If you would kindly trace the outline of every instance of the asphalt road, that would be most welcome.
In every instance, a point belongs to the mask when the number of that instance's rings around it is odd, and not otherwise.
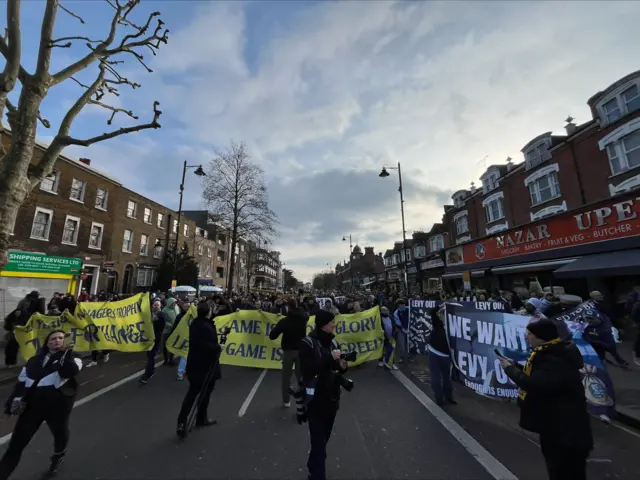
[[[294,423],[294,408],[284,409],[280,404],[279,371],[268,371],[244,415],[240,418],[239,411],[263,371],[244,368],[223,367],[223,378],[217,386],[211,402],[210,415],[218,420],[218,425],[195,431],[183,442],[175,437],[176,418],[187,383],[176,381],[174,368],[159,368],[155,377],[146,387],[131,381],[73,410],[71,425],[72,437],[64,470],[58,476],[63,479],[304,479],[309,440],[307,427]],[[334,479],[417,479],[490,480],[491,476],[400,382],[387,372],[368,366],[351,372],[357,387],[350,393],[345,393],[328,452],[328,477]],[[43,427],[25,452],[14,479],[36,479],[46,467],[52,446],[50,433]]]

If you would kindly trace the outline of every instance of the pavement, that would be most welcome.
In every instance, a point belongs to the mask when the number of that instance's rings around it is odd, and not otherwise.
[[[640,428],[640,366],[635,365],[632,343],[631,339],[624,341],[618,345],[618,351],[621,356],[631,364],[629,371],[618,367],[613,363],[607,363],[607,368],[614,386],[616,397],[616,410],[621,421],[636,428]]]
[[[279,371],[223,366],[223,379],[219,381],[211,401],[210,416],[218,420],[218,425],[194,431],[186,440],[180,442],[175,435],[176,417],[188,383],[175,380],[175,367],[158,367],[155,376],[147,386],[132,380],[76,406],[71,417],[71,441],[65,466],[58,478],[70,480],[91,479],[229,479],[282,480],[306,478],[306,460],[309,444],[307,428],[294,422],[295,408],[285,409],[281,407]],[[344,395],[328,451],[328,476],[333,480],[447,479],[464,480],[518,479],[539,480],[547,477],[536,437],[519,429],[517,405],[484,398],[460,386],[454,391],[459,403],[442,409],[425,397],[431,395],[429,372],[425,359],[421,358],[398,372],[387,372],[370,363],[349,373],[357,387]],[[617,423],[608,427],[595,418],[593,424],[596,446],[589,463],[589,479],[640,479],[637,453],[640,449],[640,432]],[[144,354],[115,354],[109,363],[82,371],[79,398],[83,398],[143,368]],[[47,466],[53,443],[49,431],[43,427],[29,445],[13,478],[27,480],[38,478]],[[513,473],[499,477],[489,473],[483,466],[493,462]],[[7,435],[13,424],[5,420],[0,423],[0,434]],[[6,387],[0,387],[0,396],[7,394]]]

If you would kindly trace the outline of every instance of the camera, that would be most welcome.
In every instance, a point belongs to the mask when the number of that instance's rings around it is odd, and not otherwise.
[[[357,354],[356,350],[351,352],[345,353],[341,353],[341,357],[340,355],[341,360],[344,360],[348,362],[355,362],[357,359]]]
[[[226,344],[228,334],[231,332],[231,328],[229,327],[225,327],[221,329],[219,333],[220,334],[220,338],[219,343],[222,345]]]

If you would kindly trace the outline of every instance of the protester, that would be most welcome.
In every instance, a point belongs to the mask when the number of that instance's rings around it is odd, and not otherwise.
[[[216,421],[208,418],[207,411],[211,395],[215,387],[216,381],[221,378],[221,371],[219,361],[221,350],[215,325],[210,319],[210,306],[206,302],[199,305],[197,311],[197,317],[192,321],[189,331],[189,351],[187,361],[186,377],[189,383],[189,388],[184,398],[178,418],[177,435],[183,438],[186,434],[188,416],[198,395],[199,401],[197,406],[196,421],[196,426],[208,426],[216,424]],[[212,374],[206,383],[205,381],[210,371]]]
[[[408,348],[409,318],[409,310],[404,299],[399,299],[396,303],[396,309],[393,315],[394,322],[396,326],[396,351],[399,357],[398,359],[398,363],[404,363],[405,357],[409,356],[409,360],[413,361],[412,357],[409,355]]]
[[[381,324],[384,334],[383,355],[378,364],[378,366],[397,371],[398,367],[390,362],[394,349],[393,339],[395,334],[395,326],[389,312],[388,308],[384,306],[380,308]]]
[[[0,462],[0,480],[7,480],[19,463],[22,453],[43,422],[46,422],[54,437],[54,451],[48,472],[51,477],[57,473],[64,459],[69,438],[69,418],[77,392],[76,376],[82,368],[82,362],[79,356],[75,355],[72,348],[64,345],[65,333],[59,329],[50,333],[46,338],[43,346],[34,357],[32,357],[22,369],[15,387],[5,406],[5,413],[18,416],[8,447]]]
[[[288,302],[288,315],[279,321],[269,334],[270,340],[275,340],[282,334],[281,349],[282,347],[282,368],[281,372],[282,380],[282,398],[284,407],[290,407],[290,382],[292,373],[295,365],[295,373],[298,384],[302,380],[300,370],[300,364],[298,356],[301,341],[306,335],[306,329],[309,318],[308,314],[304,310],[298,306],[297,301],[292,297]]]
[[[307,466],[309,474],[309,480],[326,480],[326,448],[329,441],[339,406],[340,396],[340,388],[336,375],[344,373],[348,370],[347,362],[341,358],[341,353],[333,333],[336,325],[335,316],[330,312],[321,309],[315,316],[315,329],[301,342],[299,353],[303,383],[307,393],[307,419],[309,426],[311,448],[308,459]]]
[[[520,411],[520,425],[523,429],[539,434],[541,447],[550,480],[586,480],[586,460],[593,446],[593,440],[584,389],[581,379],[580,369],[584,366],[582,356],[574,343],[560,340],[555,323],[549,320],[540,320],[527,326],[526,337],[532,348],[532,352],[524,367],[505,357],[500,357],[500,362],[506,373],[520,389],[519,399]]]
[[[155,375],[155,358],[158,351],[162,344],[162,337],[166,322],[166,314],[162,310],[162,305],[160,301],[154,301],[152,305],[152,317],[155,339],[153,348],[147,352],[147,365],[144,372],[139,381],[142,384],[147,384],[150,379]]]
[[[174,364],[173,355],[166,349],[166,341],[170,335],[173,325],[176,321],[176,317],[179,312],[176,311],[176,298],[168,298],[163,311],[165,314],[165,325],[162,334],[162,346],[164,361],[164,365],[169,366],[173,366]]]
[[[431,386],[438,405],[443,407],[445,400],[452,405],[458,404],[453,397],[453,390],[451,376],[451,361],[445,326],[443,321],[445,313],[444,306],[440,309],[432,309],[430,313],[433,328],[427,348],[428,353],[429,369],[431,377]]]

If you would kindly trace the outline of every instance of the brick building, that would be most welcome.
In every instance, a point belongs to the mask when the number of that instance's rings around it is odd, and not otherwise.
[[[375,255],[373,246],[365,246],[364,254],[360,246],[355,245],[350,254],[350,260],[342,265],[336,265],[336,275],[338,284],[343,290],[347,291],[356,290],[362,288],[369,288],[375,283],[382,283],[381,275],[385,273],[384,261],[381,254]]]

